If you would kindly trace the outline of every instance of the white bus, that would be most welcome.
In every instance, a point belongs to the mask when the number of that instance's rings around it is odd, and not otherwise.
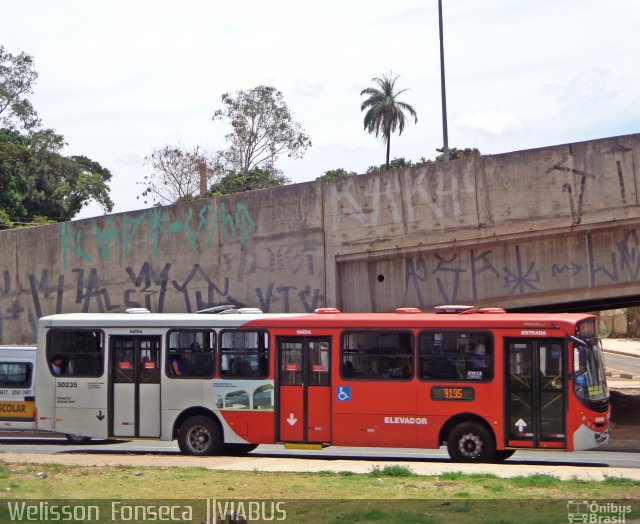
[[[0,431],[32,431],[36,430],[35,415],[35,375],[37,346],[0,345]],[[89,443],[90,438],[72,434],[65,434],[66,438],[73,443]]]
[[[145,310],[133,310],[120,314],[59,314],[41,318],[38,325],[37,427],[42,430],[85,435],[94,438],[145,438],[178,441],[183,452],[196,455],[207,454],[224,449],[228,452],[248,452],[258,446],[245,439],[250,422],[254,439],[264,440],[262,435],[255,435],[255,426],[264,426],[266,436],[273,423],[273,379],[269,377],[269,339],[266,329],[238,331],[247,322],[257,319],[290,317],[295,315],[263,314],[255,308],[244,308],[233,314],[152,314]],[[212,413],[231,410],[238,416],[217,417]],[[59,375],[52,363],[58,357],[63,358]],[[221,431],[220,438],[212,439],[212,434]],[[211,428],[214,418],[220,426]]]

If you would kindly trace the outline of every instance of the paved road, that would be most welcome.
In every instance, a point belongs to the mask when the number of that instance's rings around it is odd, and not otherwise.
[[[613,371],[611,372],[621,371],[627,373],[631,373],[635,375],[640,375],[640,358],[624,356],[605,352],[604,355],[607,371]]]
[[[172,466],[191,465],[194,458],[181,455],[176,442],[144,441],[123,441],[97,442],[87,445],[72,445],[61,439],[31,438],[0,438],[0,452],[6,455],[23,454],[31,454],[53,456],[60,458],[83,455],[88,459],[112,459],[125,456],[151,458],[149,465],[153,465],[153,457],[160,459],[171,459]],[[253,460],[268,458],[274,459],[297,458],[320,463],[339,460],[364,461],[381,461],[435,463],[450,463],[445,449],[432,450],[375,448],[330,447],[320,451],[286,450],[282,445],[261,445],[255,451],[241,459],[247,465]],[[520,466],[578,466],[590,468],[628,468],[640,470],[640,449],[622,451],[616,450],[575,452],[571,453],[552,451],[519,451],[504,464],[515,469]],[[43,461],[51,460],[43,456]]]

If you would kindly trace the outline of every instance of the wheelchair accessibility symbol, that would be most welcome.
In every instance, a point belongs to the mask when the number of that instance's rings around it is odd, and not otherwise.
[[[351,391],[349,386],[338,386],[337,391],[337,400],[343,402],[352,400],[351,399]]]

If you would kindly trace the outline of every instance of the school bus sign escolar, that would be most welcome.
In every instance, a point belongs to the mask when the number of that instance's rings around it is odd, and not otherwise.
[[[27,418],[32,419],[34,414],[34,406],[33,402],[0,402],[0,417],[5,418]]]

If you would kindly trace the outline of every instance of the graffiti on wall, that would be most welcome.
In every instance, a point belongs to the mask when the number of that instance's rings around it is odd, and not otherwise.
[[[21,277],[19,286],[10,268],[0,268],[0,341],[10,343],[16,340],[14,333],[29,325],[34,336],[38,317],[66,312],[119,312],[129,308],[144,307],[154,312],[195,312],[223,304],[258,307],[267,312],[309,312],[324,304],[324,291],[318,286],[322,280],[322,234],[280,239],[276,242],[262,241],[250,242],[257,225],[244,203],[215,205],[207,204],[188,207],[177,217],[165,208],[155,208],[139,212],[98,218],[80,225],[72,222],[60,224],[61,232],[60,258],[51,265],[42,264]],[[175,249],[186,250],[188,263],[176,261]],[[233,240],[231,247],[223,248],[228,240]]]
[[[371,177],[350,177],[339,184],[330,185],[330,202],[332,209],[333,221],[332,226],[334,231],[349,227],[375,227],[382,223],[382,211],[391,215],[385,221],[389,223],[413,222],[424,219],[422,208],[428,209],[435,219],[441,220],[447,213],[454,217],[460,217],[463,212],[461,201],[465,194],[475,194],[475,189],[471,175],[465,172],[450,173],[427,168],[421,168],[402,178],[398,173],[387,173]],[[403,202],[407,212],[403,214]]]
[[[255,223],[245,205],[239,202],[232,210],[224,202],[218,206],[204,204],[199,209],[189,208],[182,220],[170,220],[167,208],[154,208],[136,213],[123,213],[120,218],[120,225],[116,227],[114,217],[110,216],[105,219],[92,219],[92,239],[83,238],[83,229],[74,230],[73,222],[61,223],[61,247],[64,270],[68,268],[70,259],[91,263],[94,259],[85,247],[88,242],[95,241],[98,247],[98,255],[102,261],[109,261],[114,250],[126,260],[129,256],[132,242],[138,238],[150,243],[152,257],[158,257],[161,253],[161,239],[163,235],[178,236],[186,240],[191,252],[196,252],[198,248],[214,246],[218,240],[222,242],[227,239],[234,238],[244,244],[255,228]]]
[[[454,303],[462,301],[479,301],[497,296],[508,298],[562,289],[589,288],[639,281],[640,273],[640,230],[633,229],[622,232],[622,240],[611,243],[609,250],[595,249],[596,241],[612,235],[610,231],[603,237],[587,233],[578,251],[571,251],[549,257],[548,252],[533,244],[524,252],[525,245],[521,243],[505,246],[501,250],[474,248],[453,252],[420,254],[404,258],[403,305],[414,304],[425,307],[438,303]],[[565,260],[568,255],[574,259]]]

